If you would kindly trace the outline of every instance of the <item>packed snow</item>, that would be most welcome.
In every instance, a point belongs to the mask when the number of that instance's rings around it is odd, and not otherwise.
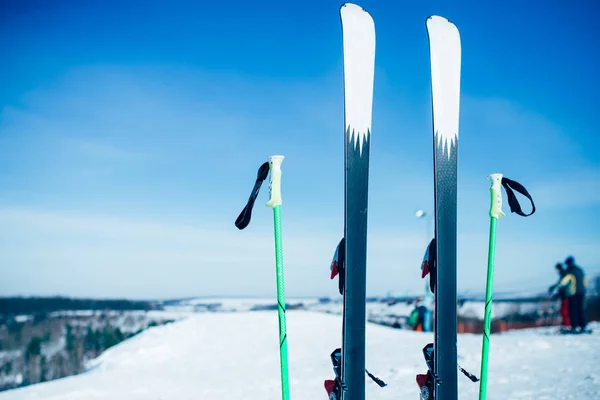
[[[245,399],[276,400],[281,398],[280,383],[277,313],[272,311],[191,314],[188,318],[166,325],[152,328],[110,349],[91,362],[86,373],[54,381],[0,393],[0,400],[142,400],[194,400]],[[579,335],[558,335],[555,328],[539,328],[492,335],[489,368],[488,399],[600,399],[600,370],[597,363],[600,358],[599,323],[590,324],[595,333]],[[341,343],[341,316],[334,314],[300,310],[287,311],[290,389],[292,399],[327,399],[323,381],[334,377],[329,355]],[[386,399],[419,398],[415,375],[426,370],[421,350],[432,338],[432,334],[395,329],[373,324],[367,324],[367,369],[389,384],[382,389],[367,378],[367,399]],[[459,362],[463,368],[479,376],[481,335],[460,334],[458,338]],[[460,400],[477,399],[479,386],[459,374]]]

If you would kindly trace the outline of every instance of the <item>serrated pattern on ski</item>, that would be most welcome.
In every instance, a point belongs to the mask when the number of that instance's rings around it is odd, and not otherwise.
[[[359,131],[355,129],[350,125],[348,125],[347,130],[348,142],[352,144],[355,150],[358,144],[359,148],[359,156],[362,156],[363,147],[365,142],[369,141],[370,132],[370,128],[365,131]]]
[[[436,130],[434,137],[436,149],[436,152],[439,152],[439,154],[444,156],[448,161],[452,155],[456,153],[458,146],[458,136],[457,134],[451,137],[444,136],[443,134]]]
[[[339,9],[342,22],[344,65],[345,117],[345,131],[349,132],[348,139],[353,145],[359,149],[359,156],[362,156],[365,143],[369,138],[371,131],[373,94],[375,47],[375,29],[373,20],[370,14],[361,7],[351,3],[346,3]]]

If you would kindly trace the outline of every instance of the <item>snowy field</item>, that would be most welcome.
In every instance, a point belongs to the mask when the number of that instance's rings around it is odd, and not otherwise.
[[[106,351],[89,366],[89,371],[81,375],[0,393],[0,400],[188,400],[222,400],[237,399],[276,400],[281,398],[279,378],[278,325],[276,311],[228,313],[199,313],[169,325],[152,328]],[[488,399],[561,399],[600,399],[600,334],[600,324],[593,324],[594,335],[555,335],[556,328],[543,328],[492,335],[489,372]],[[291,399],[327,399],[322,381],[334,377],[328,354],[340,345],[341,319],[339,315],[298,310],[287,312]],[[418,399],[415,375],[426,371],[420,349],[432,338],[431,334],[400,330],[369,324],[367,330],[367,368],[389,384],[382,389],[367,379],[367,399]],[[481,335],[461,334],[458,340],[460,365],[479,376]],[[479,385],[459,376],[460,400],[477,399]]]

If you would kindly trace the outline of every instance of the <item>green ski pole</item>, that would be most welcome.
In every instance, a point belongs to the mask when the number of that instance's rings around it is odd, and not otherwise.
[[[280,360],[281,371],[282,400],[290,400],[289,390],[288,365],[287,350],[286,315],[285,313],[286,309],[284,286],[283,259],[281,221],[281,214],[280,210],[282,202],[281,189],[281,165],[285,156],[271,156],[269,159],[270,175],[271,179],[270,186],[270,199],[265,206],[273,208],[276,263],[277,293],[279,328]]]
[[[496,228],[497,220],[505,216],[502,210],[502,186],[506,190],[510,211],[524,217],[532,215],[536,210],[534,202],[531,196],[526,189],[519,183],[505,177],[499,173],[488,175],[488,178],[492,183],[490,190],[491,198],[490,215],[490,227],[486,289],[482,352],[480,388],[479,393],[479,400],[485,400],[487,393],[489,346],[490,338],[492,311],[493,280],[494,274],[494,260],[496,244]],[[530,200],[532,208],[531,212],[527,214],[523,212],[519,203],[513,191],[518,192]]]
[[[496,244],[496,228],[497,220],[505,216],[502,210],[502,195],[501,190],[502,174],[493,174],[487,177],[493,182],[490,189],[491,199],[491,203],[489,215],[490,217],[490,228],[488,258],[485,305],[482,352],[481,370],[479,399],[482,400],[486,399],[486,392],[488,368],[489,340],[491,327],[492,309],[493,280],[495,248]]]

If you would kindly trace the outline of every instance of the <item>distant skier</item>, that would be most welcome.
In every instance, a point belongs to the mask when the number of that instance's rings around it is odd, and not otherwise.
[[[584,272],[580,267],[576,265],[573,257],[569,256],[565,261],[566,266],[567,266],[564,277],[560,280],[558,287],[561,288],[565,288],[566,295],[568,299],[569,318],[572,332],[577,332],[578,327],[580,332],[585,331],[587,323],[584,311],[584,302],[587,283]]]
[[[408,324],[413,330],[418,331],[426,331],[427,327],[425,325],[426,314],[428,310],[423,304],[422,299],[418,298],[416,301],[415,307],[411,313],[409,317]]]
[[[558,298],[561,303],[560,311],[561,319],[561,325],[564,327],[569,327],[570,325],[569,310],[568,306],[569,300],[566,294],[566,288],[560,286],[560,282],[564,277],[566,275],[566,271],[564,267],[561,263],[557,263],[555,267],[559,276],[559,278],[556,283],[549,287],[548,291],[552,298]],[[557,292],[553,296],[553,292],[558,288]]]

